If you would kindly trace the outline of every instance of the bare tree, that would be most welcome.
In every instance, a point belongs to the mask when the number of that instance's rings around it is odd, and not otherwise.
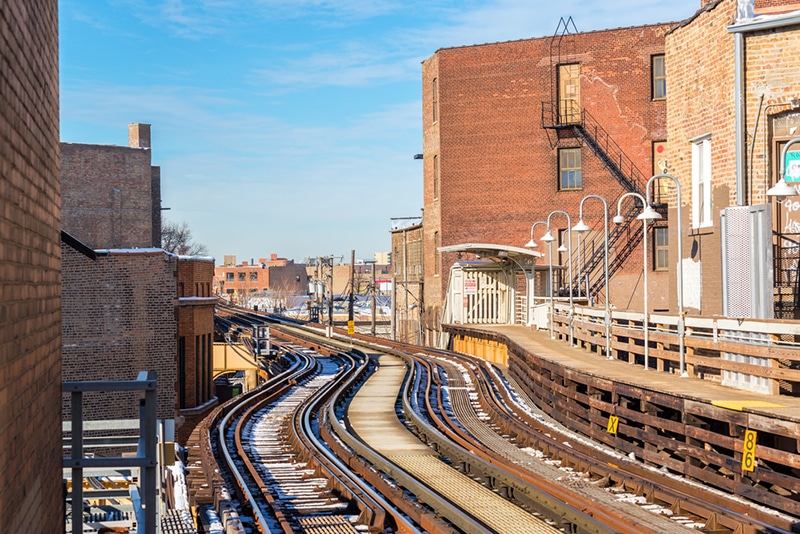
[[[168,221],[164,221],[162,225],[161,244],[164,250],[175,254],[193,256],[207,255],[208,253],[206,246],[195,242],[187,223],[183,222],[179,224]]]

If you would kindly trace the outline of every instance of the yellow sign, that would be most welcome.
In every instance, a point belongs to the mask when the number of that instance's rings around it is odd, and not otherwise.
[[[607,432],[616,436],[618,427],[619,419],[616,415],[610,415],[609,418],[607,428]]]
[[[354,326],[354,321],[350,320],[349,322],[348,320],[348,335],[353,335],[355,331]]]
[[[743,443],[742,468],[743,471],[754,471],[756,460],[755,454],[756,448],[757,435],[756,431],[746,430]]]

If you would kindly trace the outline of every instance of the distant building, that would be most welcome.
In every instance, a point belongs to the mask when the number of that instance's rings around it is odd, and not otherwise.
[[[308,290],[308,282],[305,264],[295,264],[293,260],[278,257],[277,254],[272,254],[269,259],[259,258],[257,262],[252,261],[245,261],[240,264],[236,264],[236,256],[226,255],[224,264],[215,268],[214,285],[213,292],[231,303],[251,308],[253,298],[270,293],[279,300],[298,294],[306,294]]]
[[[391,252],[374,252],[374,263],[381,265],[387,265],[391,264]]]

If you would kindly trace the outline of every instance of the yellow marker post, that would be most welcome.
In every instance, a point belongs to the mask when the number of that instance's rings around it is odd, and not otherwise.
[[[742,471],[747,471],[751,472],[755,470],[756,458],[755,451],[756,453],[757,432],[752,430],[746,430],[745,432],[743,444],[742,467]]]
[[[607,428],[607,432],[616,436],[618,427],[619,419],[616,415],[610,415],[609,418]]]
[[[354,326],[354,322],[353,320],[349,320],[348,323],[348,335],[353,335],[355,331]]]

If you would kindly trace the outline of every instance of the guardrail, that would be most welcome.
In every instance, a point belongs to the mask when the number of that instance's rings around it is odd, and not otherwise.
[[[685,366],[689,376],[718,382],[728,386],[774,395],[800,395],[800,321],[779,321],[686,315],[684,319]],[[644,313],[612,310],[611,321],[611,357],[662,371],[673,372],[679,368],[679,317],[673,314],[649,313],[645,324]],[[574,306],[572,315],[569,305],[557,301],[554,306],[553,327],[555,335],[565,340],[569,338],[571,321],[574,344],[605,356],[605,310],[583,306]],[[648,361],[645,363],[645,325],[648,333]]]
[[[72,489],[71,493],[72,505],[72,533],[83,533],[83,506],[84,494],[91,495],[91,491],[84,491],[82,483],[85,469],[94,468],[139,468],[139,487],[132,487],[130,493],[133,502],[138,532],[142,534],[156,534],[156,513],[158,509],[156,488],[157,484],[157,392],[157,376],[155,371],[140,371],[136,380],[86,381],[67,381],[62,383],[62,392],[71,394],[71,423],[68,427],[70,434],[69,446],[70,456],[63,459],[63,467],[71,470]],[[89,457],[85,455],[84,441],[83,394],[87,392],[118,392],[121,391],[144,391],[144,399],[140,400],[139,435],[137,451],[136,456]]]

